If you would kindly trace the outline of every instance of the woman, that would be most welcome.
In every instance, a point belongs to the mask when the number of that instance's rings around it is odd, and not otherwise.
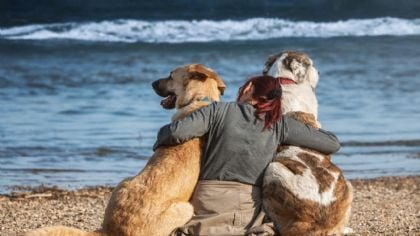
[[[196,137],[206,135],[207,139],[201,163],[200,178],[191,200],[196,213],[189,223],[177,231],[172,235],[249,235],[262,225],[262,209],[261,188],[264,170],[274,157],[278,144],[286,144],[314,149],[327,154],[335,152],[340,148],[338,140],[332,133],[322,130],[317,130],[307,126],[289,117],[281,115],[281,86],[278,80],[270,76],[258,76],[250,79],[239,89],[237,101],[228,103],[216,102],[194,112],[189,116],[162,127],[159,132],[154,148],[164,145],[175,145]],[[269,230],[263,233],[257,235],[271,235]]]

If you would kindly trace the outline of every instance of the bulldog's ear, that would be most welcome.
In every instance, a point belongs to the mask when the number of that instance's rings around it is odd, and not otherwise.
[[[193,79],[206,80],[207,78],[214,79],[217,83],[218,88],[222,96],[224,93],[224,89],[225,91],[226,86],[225,84],[215,72],[201,64],[193,64],[188,67],[187,71],[190,75],[190,79]]]
[[[274,54],[275,55],[270,55],[267,59],[265,63],[265,66],[262,72],[263,75],[267,75],[267,74],[275,62],[283,53],[282,51],[282,53]]]
[[[304,82],[309,83],[314,90],[316,86],[319,78],[317,69],[312,65],[314,64],[307,54],[300,52],[291,52],[288,54],[292,56],[289,57],[285,59],[287,60],[284,61],[286,65],[289,69],[295,76],[299,82]]]
[[[313,89],[315,89],[317,85],[319,78],[319,73],[317,69],[316,71],[316,68],[312,66],[310,66],[307,71],[306,79],[307,81]]]

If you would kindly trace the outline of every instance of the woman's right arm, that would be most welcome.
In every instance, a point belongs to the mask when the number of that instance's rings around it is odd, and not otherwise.
[[[328,131],[320,129],[316,129],[302,123],[292,118],[287,116],[283,116],[283,140],[281,140],[281,144],[286,144],[290,145],[303,147],[310,148],[325,154],[331,154],[337,152],[340,148],[340,144],[338,138],[332,133]]]
[[[159,146],[169,146],[179,144],[189,140],[196,137],[200,137],[207,133],[213,120],[216,107],[217,103],[213,103],[209,105],[199,109],[182,119],[173,122],[164,126],[159,130],[156,141],[153,147],[154,152]]]

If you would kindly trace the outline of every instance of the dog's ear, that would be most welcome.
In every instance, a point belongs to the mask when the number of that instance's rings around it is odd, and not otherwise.
[[[313,63],[311,59],[310,59],[308,55],[302,52],[294,51],[289,51],[287,52],[287,56],[283,61],[283,66],[287,69],[292,72],[296,79],[298,80],[295,81],[299,83],[302,82],[308,82],[314,89],[318,80],[313,76]]]
[[[214,79],[217,83],[218,88],[222,96],[224,93],[224,89],[225,91],[226,86],[225,84],[215,72],[201,64],[193,64],[188,67],[187,71],[189,74],[191,79],[206,80],[207,78]]]
[[[197,71],[191,71],[193,72],[188,72],[189,79],[203,80],[201,81],[203,81],[207,79],[209,77],[205,74]]]
[[[267,59],[265,63],[265,66],[262,72],[263,75],[267,75],[267,74],[273,65],[276,60],[284,53],[282,52],[283,53],[273,54],[275,55],[270,55]]]
[[[317,85],[319,78],[319,73],[315,67],[313,62],[311,58],[306,54],[301,52],[296,52],[295,58],[296,57],[297,58],[299,62],[305,70],[304,76],[303,80],[308,83],[309,83],[312,88],[315,89]],[[293,73],[299,74],[300,69],[297,69],[295,73],[295,70]]]
[[[310,66],[307,70],[306,80],[307,80],[312,88],[315,89],[317,85],[319,78],[319,73],[317,69],[316,71],[316,68],[312,66]]]
[[[224,82],[220,78],[216,73],[214,77],[211,77],[216,80],[217,84],[219,90],[221,95],[223,95],[226,88],[226,86]]]

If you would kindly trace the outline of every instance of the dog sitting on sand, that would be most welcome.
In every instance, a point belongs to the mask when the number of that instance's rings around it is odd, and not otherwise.
[[[283,235],[291,236],[296,235],[342,235],[351,229],[345,227],[349,220],[352,200],[352,186],[344,177],[342,171],[332,163],[330,157],[309,149],[292,146],[279,146],[277,156],[268,167],[265,173],[263,188],[263,202],[265,210],[279,232]],[[277,78],[281,80],[283,92],[282,103],[282,113],[291,115],[298,120],[316,128],[321,128],[317,119],[318,107],[315,90],[319,77],[311,59],[305,53],[289,51],[268,58],[263,73]]]
[[[201,146],[203,142],[200,138],[196,138],[176,146],[158,148],[145,167],[138,175],[126,179],[117,185],[112,194],[106,209],[102,229],[94,232],[86,232],[75,228],[60,226],[42,228],[26,233],[25,236],[77,236],[167,236],[176,228],[181,226],[188,222],[193,214],[193,206],[188,202],[193,192],[199,177],[200,161],[202,150]],[[178,108],[177,112],[171,119],[176,120],[186,116],[192,112],[214,101],[218,101],[223,93],[226,86],[216,73],[210,69],[200,64],[192,64],[174,69],[167,78],[158,80],[153,83],[153,88],[158,95],[166,98],[160,104],[167,109]]]

